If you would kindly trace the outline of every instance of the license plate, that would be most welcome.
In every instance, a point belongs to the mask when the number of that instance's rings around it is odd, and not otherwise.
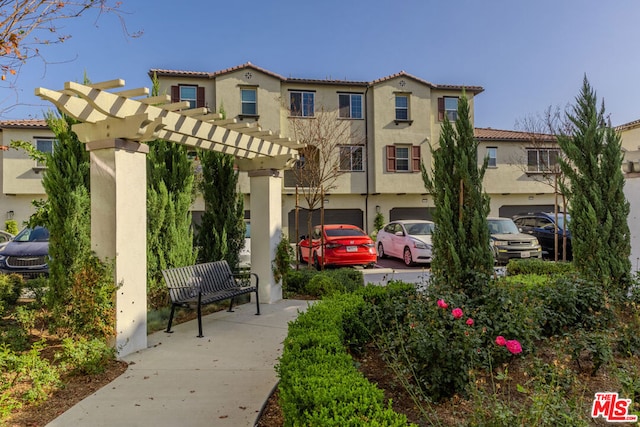
[[[347,246],[346,249],[347,252],[357,252],[358,249],[357,246]]]
[[[526,251],[527,252],[521,252],[521,258],[529,258],[530,256],[530,252]]]

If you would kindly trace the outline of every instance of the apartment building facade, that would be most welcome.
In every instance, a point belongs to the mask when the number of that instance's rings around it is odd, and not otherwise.
[[[434,200],[426,191],[420,171],[420,163],[431,166],[431,147],[437,147],[444,116],[456,120],[458,99],[465,94],[468,98],[473,121],[474,98],[483,91],[483,87],[434,84],[403,71],[371,82],[288,78],[248,63],[229,69],[209,72],[151,69],[148,74],[157,77],[161,93],[170,94],[173,101],[188,101],[192,107],[207,107],[213,111],[224,111],[227,119],[260,126],[296,140],[294,121],[315,121],[322,114],[332,114],[338,126],[349,126],[349,136],[335,148],[340,173],[331,187],[326,190],[323,200],[325,223],[343,222],[355,224],[372,233],[375,215],[380,212],[386,220],[409,218],[430,219]],[[478,163],[489,157],[489,168],[485,176],[485,189],[491,197],[491,215],[507,216],[531,210],[553,210],[556,198],[548,170],[553,167],[558,151],[553,141],[523,132],[479,128],[475,130],[478,141]],[[0,214],[23,223],[33,211],[31,200],[45,198],[41,183],[43,165],[39,165],[21,150],[0,150],[2,171],[1,175]],[[43,152],[53,150],[53,135],[43,120],[0,121],[1,145],[7,147],[12,140],[28,141]],[[283,231],[295,242],[308,214],[304,199],[296,194],[296,178],[291,171],[284,171],[282,182]],[[248,176],[241,171],[239,189],[245,196],[246,219],[259,213],[259,206],[252,209]],[[196,222],[204,208],[203,200],[197,199],[192,207]],[[312,221],[320,222],[317,210]],[[300,214],[296,222],[296,205]]]
[[[203,72],[151,69],[149,75],[158,79],[161,93],[171,94],[173,101],[189,101],[194,106],[208,107],[212,111],[224,111],[227,119],[258,124],[262,127],[296,139],[293,122],[297,120],[316,120],[321,114],[334,113],[336,121],[347,122],[351,129],[350,136],[335,149],[341,174],[324,196],[324,220],[328,223],[346,222],[357,225],[372,233],[375,215],[380,212],[386,220],[409,218],[430,219],[434,200],[426,191],[420,171],[420,163],[431,166],[431,147],[437,147],[444,116],[455,121],[459,97],[464,95],[468,97],[472,119],[474,110],[474,97],[483,91],[483,87],[434,84],[403,71],[371,82],[324,79],[320,80],[285,77],[251,64],[247,63],[236,67],[213,72]],[[537,141],[528,146],[531,135],[519,132],[476,129],[479,142],[478,163],[489,155],[490,167],[486,174],[485,187],[492,199],[491,210],[492,215],[517,213],[534,209],[553,209],[555,199],[554,190],[542,173],[556,157],[556,151],[546,149]],[[294,241],[305,232],[300,229],[307,215],[305,201],[297,194],[293,174],[285,170],[283,180],[283,231]],[[259,213],[259,209],[252,209],[247,177],[240,174],[240,190],[245,196],[246,218]],[[205,208],[200,200],[193,206],[196,214]],[[313,223],[319,223],[319,216],[315,213]],[[300,219],[294,219],[297,205]]]

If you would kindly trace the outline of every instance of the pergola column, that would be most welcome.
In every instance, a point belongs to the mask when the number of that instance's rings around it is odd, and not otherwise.
[[[251,239],[251,272],[257,274],[260,280],[259,285],[259,298],[261,303],[273,303],[282,299],[282,285],[274,279],[271,262],[275,257],[277,247],[282,237],[282,211],[281,194],[282,188],[281,177],[277,169],[261,169],[248,171],[250,181]]]
[[[108,139],[86,143],[87,149],[90,153],[91,209],[91,242],[92,248],[100,259],[113,264],[115,284],[119,287],[116,292],[116,348],[120,357],[147,347],[147,317],[146,203],[146,155],[149,151],[148,145],[122,139]]]

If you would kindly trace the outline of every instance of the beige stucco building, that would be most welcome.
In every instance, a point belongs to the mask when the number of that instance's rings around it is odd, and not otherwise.
[[[200,72],[153,69],[148,74],[157,76],[161,93],[170,94],[174,101],[187,100],[194,106],[205,106],[214,111],[224,110],[227,119],[241,124],[252,123],[297,140],[292,124],[294,120],[313,122],[322,114],[332,113],[336,122],[349,127],[351,136],[340,142],[335,151],[341,173],[324,198],[325,222],[351,222],[372,233],[375,214],[380,211],[386,220],[405,218],[430,218],[434,199],[426,192],[420,171],[420,163],[431,165],[430,145],[437,145],[444,116],[455,119],[458,99],[464,92],[469,99],[473,121],[474,97],[484,91],[481,87],[431,83],[413,75],[403,72],[371,81],[316,80],[285,77],[248,63],[233,68],[212,72]],[[549,171],[555,163],[559,148],[549,136],[487,128],[475,128],[478,143],[478,163],[489,157],[489,167],[485,175],[484,188],[491,197],[491,216],[505,216],[536,210],[553,210],[556,199],[553,178]],[[33,211],[31,200],[45,197],[41,183],[42,167],[20,150],[0,150],[0,220],[14,218],[21,225]],[[40,149],[49,150],[53,136],[42,120],[0,122],[0,145],[7,147],[12,140],[29,141]],[[297,240],[295,226],[296,191],[294,174],[286,170],[282,184],[282,229],[293,241]],[[253,206],[247,174],[241,171],[240,190],[245,196],[246,218],[259,214],[259,207]],[[640,141],[640,122],[625,132],[625,145],[638,146],[640,142],[629,142],[636,129]],[[203,200],[196,200],[193,209],[196,222],[204,208]],[[305,208],[304,200],[298,197],[298,207]],[[304,210],[299,224],[304,224]]]
[[[53,147],[54,135],[43,120],[17,120],[0,122],[0,174],[0,228],[4,229],[4,221],[13,219],[17,221],[19,229],[34,211],[32,200],[45,199],[46,197],[42,184],[42,172],[45,166],[28,157],[24,151],[9,148],[11,141],[22,141],[29,142],[42,151],[50,151]]]
[[[381,212],[386,220],[405,218],[430,218],[434,200],[426,191],[420,172],[420,163],[431,165],[431,145],[437,145],[444,116],[455,119],[458,99],[464,92],[469,100],[472,119],[474,111],[474,97],[483,91],[482,87],[467,85],[434,84],[403,71],[371,82],[334,80],[316,80],[285,77],[248,63],[233,68],[212,72],[200,72],[153,69],[148,74],[158,78],[161,93],[170,93],[174,101],[189,100],[196,106],[205,106],[214,111],[224,111],[227,119],[255,123],[298,140],[293,122],[302,119],[311,121],[328,112],[334,113],[336,122],[348,122],[352,134],[335,149],[341,174],[324,197],[325,222],[352,222],[371,233],[376,212]],[[554,209],[554,188],[541,176],[542,156],[550,154],[538,144],[527,145],[531,135],[517,132],[477,129],[476,134],[480,141],[479,164],[489,154],[492,164],[486,175],[485,186],[492,199],[492,215],[509,215],[534,209]],[[296,181],[293,172],[285,172],[282,191],[283,230],[293,241],[297,240],[295,227]],[[246,217],[250,218],[253,211],[246,176],[240,176],[241,191],[245,194]],[[298,196],[298,205],[303,211],[300,217],[305,218],[305,201]],[[193,207],[196,214],[204,208],[200,201]]]

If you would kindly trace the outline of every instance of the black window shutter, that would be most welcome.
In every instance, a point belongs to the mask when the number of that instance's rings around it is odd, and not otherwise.
[[[180,94],[179,87],[177,86],[171,86],[171,102],[179,102],[180,100]]]
[[[203,87],[198,86],[197,89],[197,94],[196,107],[204,107],[205,105],[205,88]]]
[[[444,120],[445,112],[445,104],[444,99],[445,98],[442,97],[438,98],[438,119],[439,121],[443,121]]]

